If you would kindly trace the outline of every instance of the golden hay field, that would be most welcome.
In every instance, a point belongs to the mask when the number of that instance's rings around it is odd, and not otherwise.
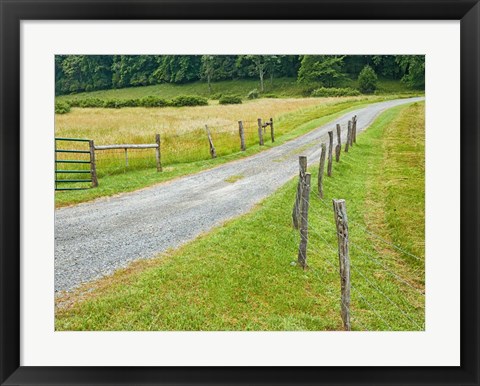
[[[258,145],[258,118],[265,120],[273,119],[277,139],[284,134],[289,133],[305,123],[350,107],[355,104],[378,100],[375,96],[363,97],[321,98],[260,99],[236,105],[220,105],[216,103],[205,106],[190,107],[144,108],[139,107],[115,109],[99,108],[73,108],[71,112],[66,114],[57,114],[55,118],[55,137],[82,138],[94,140],[96,145],[155,143],[155,134],[161,134],[161,158],[164,165],[210,159],[209,147],[204,125],[209,127],[218,156],[228,155],[239,151],[239,138],[238,121],[243,120],[245,131],[245,140],[247,148]],[[127,154],[122,150],[96,151],[97,169],[99,175],[123,173],[129,170],[155,167],[155,153],[153,149],[129,150],[127,167]],[[73,149],[85,150],[85,142],[63,143],[58,145]],[[270,131],[268,127],[265,131],[265,143],[271,143]],[[76,154],[70,155],[62,155],[62,159],[79,159]],[[79,168],[75,164],[68,167]]]
[[[238,105],[224,105],[212,104],[208,106],[189,107],[145,108],[140,107],[116,109],[94,108],[73,108],[70,113],[61,115],[57,114],[55,118],[55,135],[61,137],[83,137],[94,140],[97,145],[124,143],[152,143],[156,133],[181,135],[204,128],[206,124],[214,131],[238,130],[238,121],[242,120],[247,128],[257,126],[257,118],[268,119],[272,117],[276,120],[282,115],[316,106],[336,103],[346,100],[352,100],[356,98],[349,97],[347,98],[315,98],[263,99],[248,101]]]

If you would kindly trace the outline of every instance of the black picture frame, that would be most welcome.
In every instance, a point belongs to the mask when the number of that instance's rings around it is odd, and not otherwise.
[[[479,139],[480,6],[477,0],[299,0],[253,1],[245,0],[176,0],[110,1],[0,0],[1,23],[0,166],[0,231],[1,274],[0,301],[0,385],[147,385],[198,385],[202,384],[229,385],[352,385],[357,384],[380,385],[400,384],[423,385],[479,385],[479,251],[478,247]],[[191,19],[213,19],[350,20],[461,20],[461,367],[197,367],[20,367],[20,151],[20,20],[118,20]]]

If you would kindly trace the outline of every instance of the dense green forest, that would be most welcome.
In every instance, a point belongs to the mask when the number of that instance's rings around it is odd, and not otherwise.
[[[366,80],[372,82],[371,77],[379,76],[385,79],[400,80],[413,88],[423,89],[425,82],[425,57],[417,55],[353,55],[337,56],[315,55],[57,55],[55,59],[56,95],[71,94],[80,92],[151,85],[165,83],[182,84],[202,80],[208,83],[224,80],[250,79],[257,78],[260,83],[260,91],[263,91],[264,83],[278,77],[296,78],[299,83],[314,83],[327,87],[340,87],[346,79],[357,79],[362,72],[371,78]]]

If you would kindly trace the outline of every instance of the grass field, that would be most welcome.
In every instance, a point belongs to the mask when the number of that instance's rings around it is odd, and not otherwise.
[[[212,92],[210,93],[206,82],[196,82],[184,84],[163,84],[148,86],[96,91],[69,95],[64,95],[56,97],[56,101],[65,101],[86,98],[113,99],[135,99],[150,95],[158,96],[166,99],[170,99],[180,95],[197,95],[206,97],[210,99],[218,99],[219,95],[237,95],[245,99],[248,93],[254,89],[260,89],[258,80],[252,79],[253,80],[221,81],[212,83]],[[265,83],[265,91],[263,95],[269,97],[302,97],[309,96],[312,89],[320,86],[311,85],[307,86],[298,84],[295,78],[280,78],[274,80],[272,85],[268,79]],[[380,79],[378,83],[377,94],[382,95],[386,94],[419,93],[419,90],[413,90],[403,83],[399,81]],[[347,80],[340,86],[347,87],[357,88],[357,80]]]
[[[96,155],[99,180],[99,188],[80,191],[64,191],[56,193],[56,206],[62,206],[85,201],[96,198],[133,190],[217,165],[226,161],[253,154],[261,150],[258,144],[258,130],[257,117],[274,118],[276,141],[273,145],[267,129],[264,148],[268,148],[305,133],[353,109],[372,103],[397,97],[393,95],[386,97],[373,96],[367,97],[280,99],[262,99],[239,105],[216,105],[197,107],[163,108],[87,109],[73,109],[72,113],[64,115],[56,115],[56,136],[93,139],[96,145],[102,145],[120,143],[154,143],[155,133],[161,133],[163,173],[156,173],[155,153],[153,149],[128,151],[128,167],[126,167],[124,150],[97,151]],[[247,152],[239,152],[238,120],[243,119],[246,135]],[[218,158],[214,160],[210,158],[208,142],[204,127],[205,123],[209,126],[217,152]],[[69,148],[84,149],[89,148],[85,142],[68,143]],[[79,158],[77,154],[62,156],[62,158]],[[90,168],[87,163],[82,169]]]
[[[424,276],[424,102],[391,109],[381,114],[371,127],[358,137],[358,142],[348,154],[342,153],[341,162],[334,164],[333,177],[325,178],[324,189],[326,196],[323,202],[317,198],[316,187],[311,192],[308,259],[309,269],[305,271],[291,264],[297,257],[299,234],[291,227],[291,211],[295,195],[296,181],[292,180],[249,213],[230,221],[180,248],[164,254],[155,259],[140,261],[123,270],[70,294],[63,294],[57,298],[55,330],[342,330],[339,301],[340,285],[336,252],[336,235],[330,198],[346,198],[350,226],[352,285],[352,329],[357,330],[424,330]],[[317,177],[317,165],[310,167],[313,182]]]

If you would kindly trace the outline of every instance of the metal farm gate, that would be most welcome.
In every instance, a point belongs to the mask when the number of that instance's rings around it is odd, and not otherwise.
[[[83,190],[96,186],[96,175],[94,167],[95,163],[93,145],[93,141],[87,139],[69,138],[55,138],[55,191],[76,190]]]

